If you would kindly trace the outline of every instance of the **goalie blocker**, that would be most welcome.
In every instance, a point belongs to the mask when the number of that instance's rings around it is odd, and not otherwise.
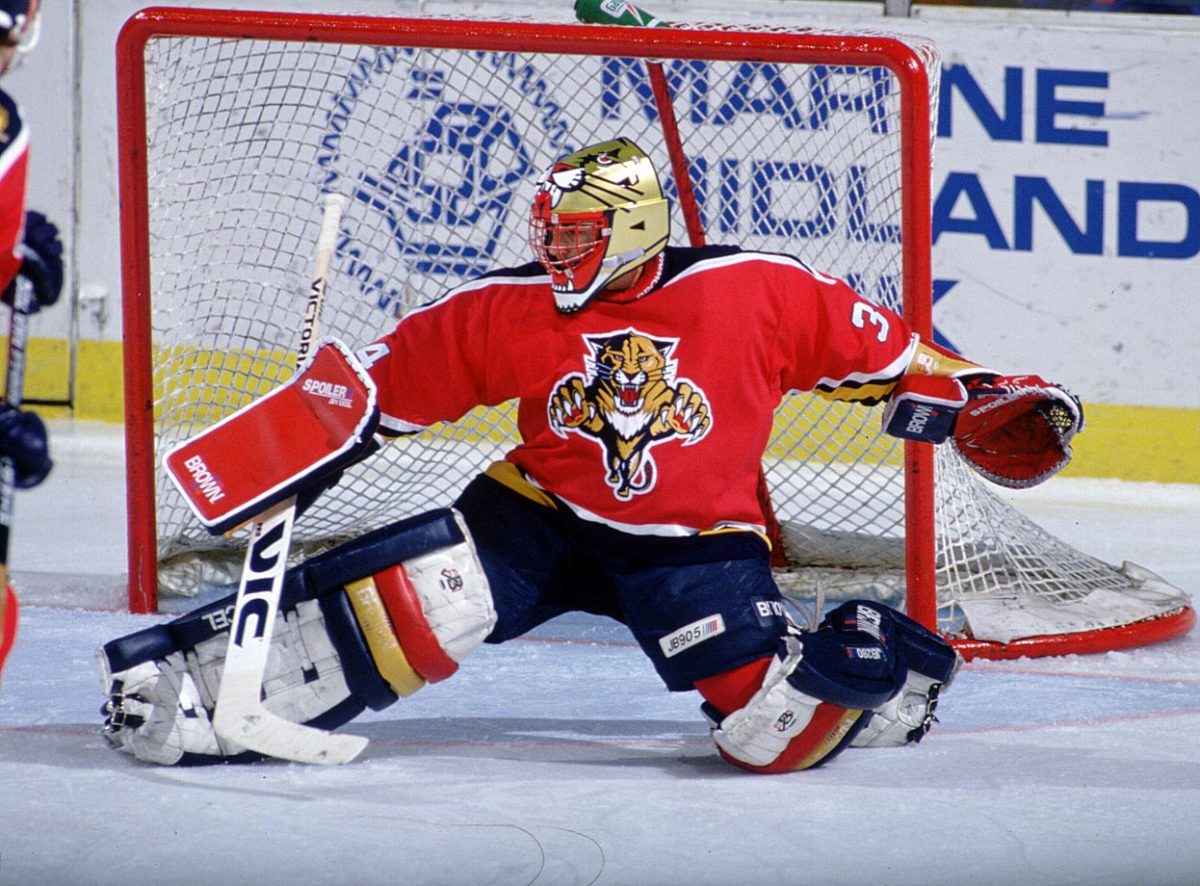
[[[460,661],[489,634],[496,621],[490,590],[460,514],[452,510],[439,510],[387,526],[288,570],[263,685],[265,707],[277,716],[321,729],[337,729],[367,708],[378,710],[454,673]],[[171,621],[107,643],[97,652],[104,694],[105,735],[115,747],[145,761],[168,765],[257,759],[259,755],[217,737],[211,724],[222,673],[234,600],[232,595]]]
[[[318,345],[311,357],[289,381],[169,451],[163,457],[164,470],[203,525],[214,534],[227,533],[294,495],[312,496],[335,481],[343,469],[367,456],[376,445],[374,434],[380,419],[375,384],[354,355],[340,342],[329,338]]]

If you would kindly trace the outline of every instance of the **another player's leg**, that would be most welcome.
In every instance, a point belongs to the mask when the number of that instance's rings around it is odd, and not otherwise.
[[[15,642],[18,619],[18,600],[10,585],[5,585],[0,591],[0,678],[2,678],[5,662]]]
[[[456,511],[442,510],[390,525],[308,561],[288,571],[264,680],[264,707],[287,720],[333,730],[368,708],[377,710],[453,673],[461,660],[489,634],[496,621],[491,592],[466,528]],[[116,747],[144,760],[164,764],[205,762],[249,755],[245,749],[217,738],[210,722],[219,688],[234,601],[232,595],[173,621],[106,643],[97,655],[105,694],[106,735]]]

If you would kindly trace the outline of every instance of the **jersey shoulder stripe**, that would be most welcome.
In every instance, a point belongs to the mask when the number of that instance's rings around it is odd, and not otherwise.
[[[659,286],[665,285],[676,277],[687,272],[699,263],[741,254],[744,250],[737,246],[712,245],[701,247],[667,247],[664,251],[665,262]]]
[[[903,351],[887,365],[873,372],[857,371],[840,378],[823,377],[815,384],[815,390],[836,399],[844,399],[864,402],[870,404],[885,398],[893,386],[905,372],[912,361],[920,342],[919,336],[913,333]]]
[[[696,248],[668,248],[666,265],[660,286],[664,286],[673,281],[710,269],[730,266],[750,262],[763,262],[796,268],[823,283],[830,284],[837,282],[834,278],[817,271],[797,257],[789,254],[747,250],[736,246],[708,246]]]
[[[429,302],[418,305],[406,312],[399,322],[403,323],[407,317],[446,303],[458,297],[496,286],[512,286],[549,285],[549,275],[535,262],[513,268],[505,268],[495,269],[445,290]]]

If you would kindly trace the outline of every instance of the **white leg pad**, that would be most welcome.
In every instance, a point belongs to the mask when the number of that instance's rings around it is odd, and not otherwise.
[[[808,726],[820,701],[803,693],[787,682],[787,678],[802,660],[801,644],[794,638],[788,638],[786,658],[774,658],[764,678],[764,683],[744,707],[726,717],[712,731],[713,740],[728,757],[753,767],[768,767],[781,756],[794,738]]]
[[[188,757],[229,757],[247,750],[236,743],[219,739],[212,728],[211,718],[220,684],[228,638],[226,633],[219,633],[188,649],[111,674],[103,649],[98,656],[103,690],[109,695],[107,737],[116,747],[146,761],[170,766]],[[318,601],[308,599],[279,617],[267,662],[263,686],[265,708],[293,722],[305,722],[324,713],[350,696],[338,655],[329,637]]]
[[[962,657],[957,655],[953,667],[946,680],[938,680],[913,670],[909,671],[905,684],[896,696],[875,710],[865,726],[852,741],[851,747],[895,747],[921,740],[936,720],[935,713],[937,707],[940,691],[949,686],[962,663]]]
[[[442,650],[458,664],[493,630],[497,620],[489,584],[462,516],[456,510],[453,514],[467,541],[407,560],[403,566],[419,599],[422,611]]]

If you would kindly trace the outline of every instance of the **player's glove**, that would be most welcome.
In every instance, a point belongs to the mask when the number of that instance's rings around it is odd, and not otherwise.
[[[893,392],[883,416],[884,431],[894,436],[938,444],[949,438],[968,463],[985,478],[1012,489],[1037,485],[1061,470],[1072,457],[1071,440],[1083,427],[1083,412],[1079,399],[1062,387],[1035,376],[1001,376],[988,371],[954,377],[905,375]]]
[[[49,455],[46,428],[40,417],[34,413],[21,410],[6,404],[0,404],[0,456],[11,458],[15,471],[15,486],[20,489],[30,488],[42,483],[54,465]]]
[[[958,415],[953,432],[953,443],[962,456],[985,478],[1009,488],[1031,487],[1048,479],[1067,465],[1072,456],[1071,441],[1083,428],[1084,421],[1081,401],[1064,388],[1033,375],[1001,376],[988,374],[973,376],[964,380],[969,401]]]
[[[21,246],[22,262],[19,274],[27,279],[32,285],[35,297],[34,312],[39,308],[53,305],[58,299],[63,286],[64,272],[62,256],[63,248],[57,227],[40,212],[29,211],[25,219],[25,240]],[[4,301],[11,303],[13,288],[5,292]]]

